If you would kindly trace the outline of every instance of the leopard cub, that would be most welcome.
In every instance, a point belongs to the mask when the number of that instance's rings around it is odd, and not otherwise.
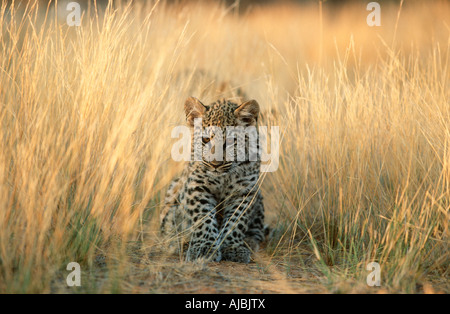
[[[185,252],[187,262],[202,258],[208,260],[218,261],[223,260],[246,263],[250,262],[252,252],[258,249],[259,244],[264,238],[264,210],[263,201],[258,182],[260,174],[260,159],[258,153],[252,155],[251,139],[259,140],[257,129],[259,106],[255,100],[238,103],[231,100],[221,99],[209,105],[202,104],[197,98],[189,97],[184,106],[187,123],[191,131],[191,159],[187,163],[180,177],[171,183],[167,192],[162,213],[161,231],[167,240],[172,251]],[[244,130],[242,137],[230,135],[229,129]],[[195,157],[195,146],[200,144],[202,151],[201,159]],[[194,137],[200,133],[201,142]],[[254,130],[253,136],[245,130]],[[260,150],[257,143],[256,151]],[[210,152],[206,155],[205,150]]]

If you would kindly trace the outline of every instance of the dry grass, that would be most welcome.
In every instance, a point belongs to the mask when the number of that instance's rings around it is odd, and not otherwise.
[[[318,5],[303,6],[283,5],[259,8],[243,15],[218,4],[197,3],[178,7],[147,2],[86,9],[81,27],[69,27],[55,16],[53,8],[31,1],[26,5],[8,5],[3,0],[0,11],[0,292],[426,292],[449,291],[450,128],[449,83],[450,5],[443,1],[406,2],[400,12],[398,6],[382,4],[382,27],[369,28],[365,21],[368,13],[363,5],[330,8],[324,3],[323,25],[319,25]],[[190,94],[210,101],[218,96],[216,85],[226,81],[258,100],[263,109],[263,124],[280,126],[283,133],[279,169],[264,176],[263,184],[268,220],[275,232],[251,265],[233,265],[229,263],[190,264],[158,254],[158,213],[166,186],[182,166],[170,160],[171,128],[183,123],[182,103]],[[66,265],[73,260],[81,264],[83,271],[83,287],[75,289],[65,287]],[[382,267],[382,288],[367,288],[365,265],[376,260]]]

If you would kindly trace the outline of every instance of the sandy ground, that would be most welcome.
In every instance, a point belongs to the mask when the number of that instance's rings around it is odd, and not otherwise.
[[[179,257],[170,257],[164,256],[159,252],[149,252],[140,248],[128,252],[129,260],[125,263],[115,263],[111,254],[108,258],[101,255],[97,256],[96,262],[89,272],[82,272],[82,287],[67,287],[65,279],[68,272],[62,272],[52,284],[51,293],[122,293],[191,294],[300,294],[323,293],[403,293],[392,288],[380,287],[369,287],[363,278],[359,281],[342,276],[342,280],[333,283],[321,272],[313,254],[304,253],[296,258],[289,258],[289,253],[284,256],[279,254],[275,257],[269,255],[266,250],[262,249],[254,255],[251,263],[245,264],[230,262],[185,262]],[[445,278],[417,287],[418,293],[444,293],[450,289],[449,284]],[[114,270],[112,264],[118,265]]]

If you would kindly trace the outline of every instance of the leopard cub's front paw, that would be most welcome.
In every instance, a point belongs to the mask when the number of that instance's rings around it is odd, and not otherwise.
[[[220,250],[212,243],[206,242],[208,243],[191,243],[191,244],[188,249],[186,255],[186,261],[195,261],[201,259],[205,259],[208,261],[212,261],[219,262],[221,259],[221,254]]]
[[[249,248],[244,245],[240,245],[242,246],[232,247],[226,247],[222,249],[222,259],[225,260],[234,262],[245,263],[249,263],[251,259],[251,252]]]

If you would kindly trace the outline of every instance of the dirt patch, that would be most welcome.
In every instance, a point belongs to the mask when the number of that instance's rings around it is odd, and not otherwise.
[[[139,289],[135,286],[128,292],[145,293],[151,292],[162,293],[236,293],[244,294],[249,293],[324,293],[328,291],[320,282],[325,279],[318,273],[292,266],[288,267],[280,260],[276,261],[265,254],[258,254],[250,264],[243,264],[230,262],[190,263],[184,262],[177,259],[166,259],[158,262],[152,261],[145,262],[140,265],[134,265],[135,269],[130,277],[130,282],[139,282]]]
[[[140,294],[144,293],[171,294],[295,294],[330,293],[399,293],[391,288],[379,287],[368,287],[364,279],[358,280],[349,276],[340,276],[341,280],[335,280],[332,284],[320,269],[314,255],[305,253],[294,258],[288,254],[272,256],[265,249],[253,255],[252,263],[244,264],[224,261],[220,262],[185,262],[182,257],[168,257],[158,252],[149,253],[140,248],[135,248],[129,252],[126,263],[120,258],[114,258],[112,253],[107,257],[98,256],[94,265],[89,271],[83,272],[83,286],[77,288],[67,287],[65,280],[66,272],[61,273],[58,280],[53,281],[51,293],[133,293]],[[448,290],[448,284],[444,279],[443,282],[425,283],[422,287],[418,287],[418,293],[438,293]]]

